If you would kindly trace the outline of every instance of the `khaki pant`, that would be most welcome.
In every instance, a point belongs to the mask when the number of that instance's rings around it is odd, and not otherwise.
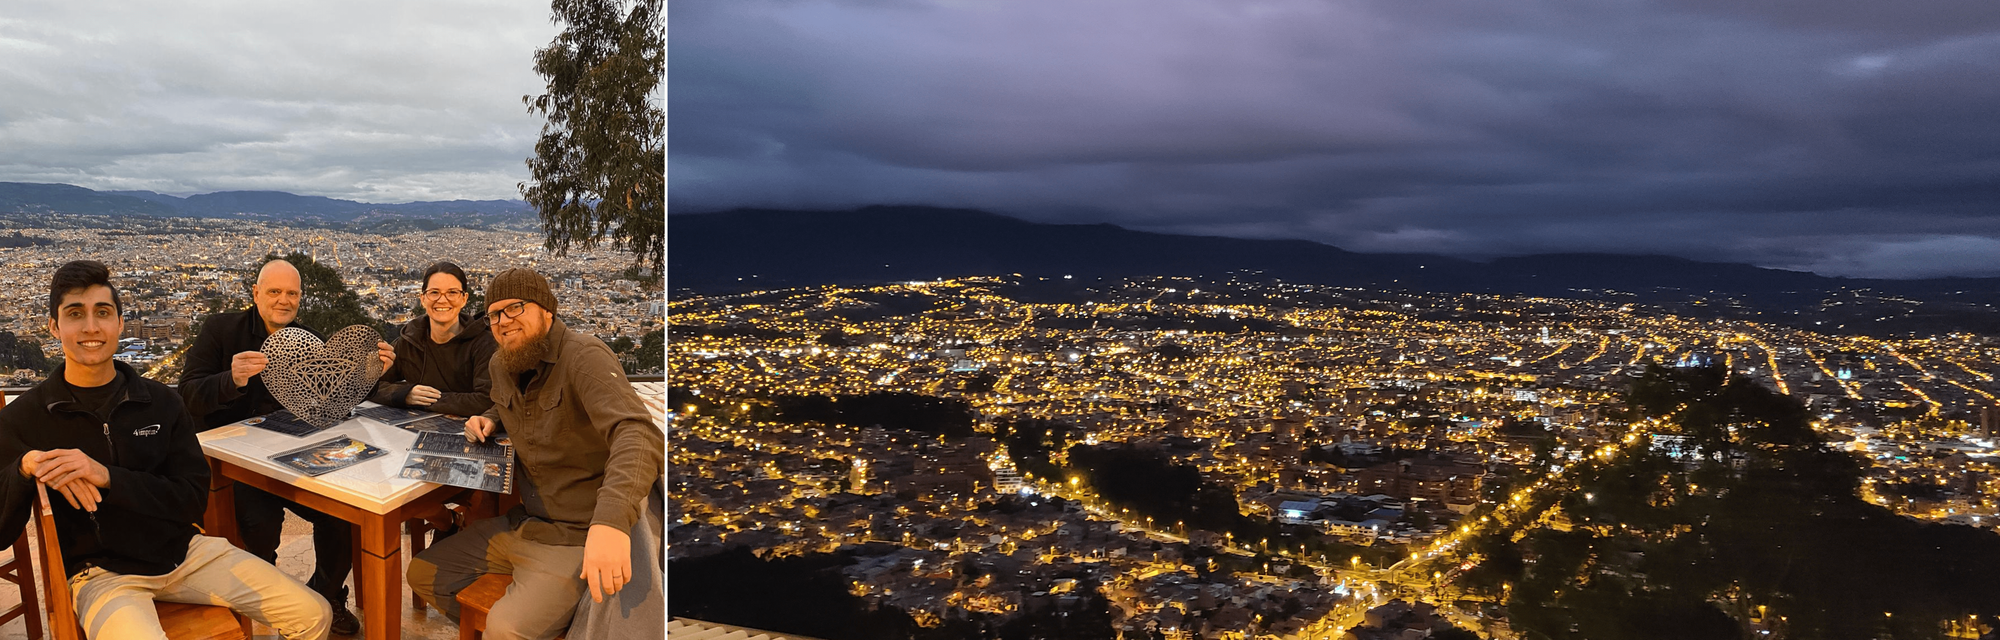
[[[474,522],[461,531],[433,545],[413,558],[406,573],[411,590],[456,623],[460,617],[455,595],[487,572],[514,576],[503,597],[491,607],[483,637],[489,640],[546,640],[567,629],[586,586],[580,575],[584,547],[540,544],[523,539],[514,528],[517,523],[504,516]]]
[[[288,640],[325,640],[329,635],[331,609],[324,598],[270,564],[219,538],[197,535],[192,538],[185,561],[173,571],[159,576],[124,575],[93,566],[73,576],[68,582],[77,602],[78,616],[87,636],[93,640],[166,640],[154,607],[156,601],[226,606],[274,629]]]

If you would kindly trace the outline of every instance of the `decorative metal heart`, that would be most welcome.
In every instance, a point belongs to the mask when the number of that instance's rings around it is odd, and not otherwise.
[[[365,399],[384,371],[378,353],[379,333],[364,325],[353,325],[340,330],[324,343],[308,331],[288,327],[270,335],[261,347],[269,362],[263,374],[266,387],[278,402],[302,420],[322,429],[338,424],[348,418],[352,409]]]

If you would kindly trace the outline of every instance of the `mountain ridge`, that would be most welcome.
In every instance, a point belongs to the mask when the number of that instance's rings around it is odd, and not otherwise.
[[[905,206],[873,206],[844,211],[750,209],[670,215],[667,247],[669,283],[677,297],[828,284],[870,284],[963,276],[1017,274],[1027,277],[1117,278],[1166,275],[1250,279],[1438,293],[1475,293],[1632,301],[1711,316],[1737,317],[1876,333],[1966,330],[2000,334],[2000,278],[1946,278],[1895,280],[1835,277],[1734,263],[1707,262],[1671,256],[1592,253],[1541,254],[1481,262],[1431,254],[1363,254],[1307,240],[1265,240],[1169,234],[1132,230],[1108,224],[1042,224],[977,210]]]
[[[69,184],[0,182],[0,213],[46,213],[96,215],[145,215],[159,217],[237,218],[291,221],[351,222],[374,215],[446,217],[524,217],[535,213],[523,200],[478,200],[416,201],[405,203],[379,204],[269,190],[223,191],[182,197],[142,190],[99,191]]]

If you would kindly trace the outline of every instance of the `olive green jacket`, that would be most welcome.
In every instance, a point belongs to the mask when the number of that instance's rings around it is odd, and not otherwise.
[[[519,462],[531,486],[522,488],[523,505],[530,518],[519,527],[524,538],[543,544],[581,546],[591,525],[604,524],[630,534],[644,507],[649,490],[663,474],[664,436],[626,377],[616,355],[599,339],[569,331],[559,319],[549,329],[551,348],[523,389],[518,376],[507,373],[498,355],[490,363],[491,395],[494,405],[484,415],[500,423],[511,438]]]

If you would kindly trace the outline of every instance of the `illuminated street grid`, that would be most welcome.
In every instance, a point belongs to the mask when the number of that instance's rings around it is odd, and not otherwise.
[[[1981,409],[1992,406],[2000,349],[1966,334],[1907,340],[1830,336],[1760,323],[1676,317],[1636,305],[1542,298],[1414,294],[1286,284],[1158,278],[1078,284],[1012,276],[859,287],[816,287],[680,300],[670,303],[670,383],[714,404],[708,413],[676,406],[670,437],[673,558],[706,554],[726,545],[747,544],[761,554],[799,554],[877,540],[903,549],[849,569],[854,590],[933,622],[958,610],[1005,613],[1068,597],[1081,577],[1104,583],[1125,627],[1181,633],[1181,613],[1203,609],[1208,636],[1334,637],[1392,594],[1420,601],[1443,592],[1457,542],[1489,526],[1544,525],[1565,470],[1612,460],[1661,424],[1624,422],[1621,393],[1646,362],[1720,365],[1807,403],[1823,436],[1871,461],[1864,497],[1911,517],[1987,526],[1994,509],[1993,442],[1982,428]],[[872,429],[770,422],[762,399],[778,394],[865,394],[882,390],[961,398],[975,408],[982,433],[1007,420],[1039,418],[1082,426],[1088,441],[1157,445],[1183,436],[1209,445],[1177,459],[1236,489],[1243,513],[1279,517],[1283,502],[1362,498],[1370,470],[1302,462],[1305,447],[1363,453],[1385,446],[1424,450],[1435,464],[1474,470],[1475,484],[1528,474],[1506,492],[1451,489],[1426,500],[1376,495],[1377,504],[1429,516],[1427,527],[1406,517],[1370,530],[1319,520],[1329,538],[1367,546],[1370,558],[1327,558],[1113,513],[1061,478],[1026,478],[1023,493],[1083,498],[1086,509],[1033,508],[1009,515],[969,508],[1015,488],[1011,463],[990,437],[951,441]],[[1197,580],[1188,537],[1238,553],[1233,579]],[[978,478],[971,493],[898,499],[911,478],[945,478],[953,473]],[[1557,437],[1569,464],[1522,470],[1535,435],[1519,435],[1522,424]],[[1443,608],[1438,612],[1461,625],[1482,628],[1476,612]],[[965,393],[966,380],[990,375],[991,392]],[[1047,284],[1070,287],[1061,297],[1041,294]],[[955,580],[964,567],[975,567],[979,581]]]

